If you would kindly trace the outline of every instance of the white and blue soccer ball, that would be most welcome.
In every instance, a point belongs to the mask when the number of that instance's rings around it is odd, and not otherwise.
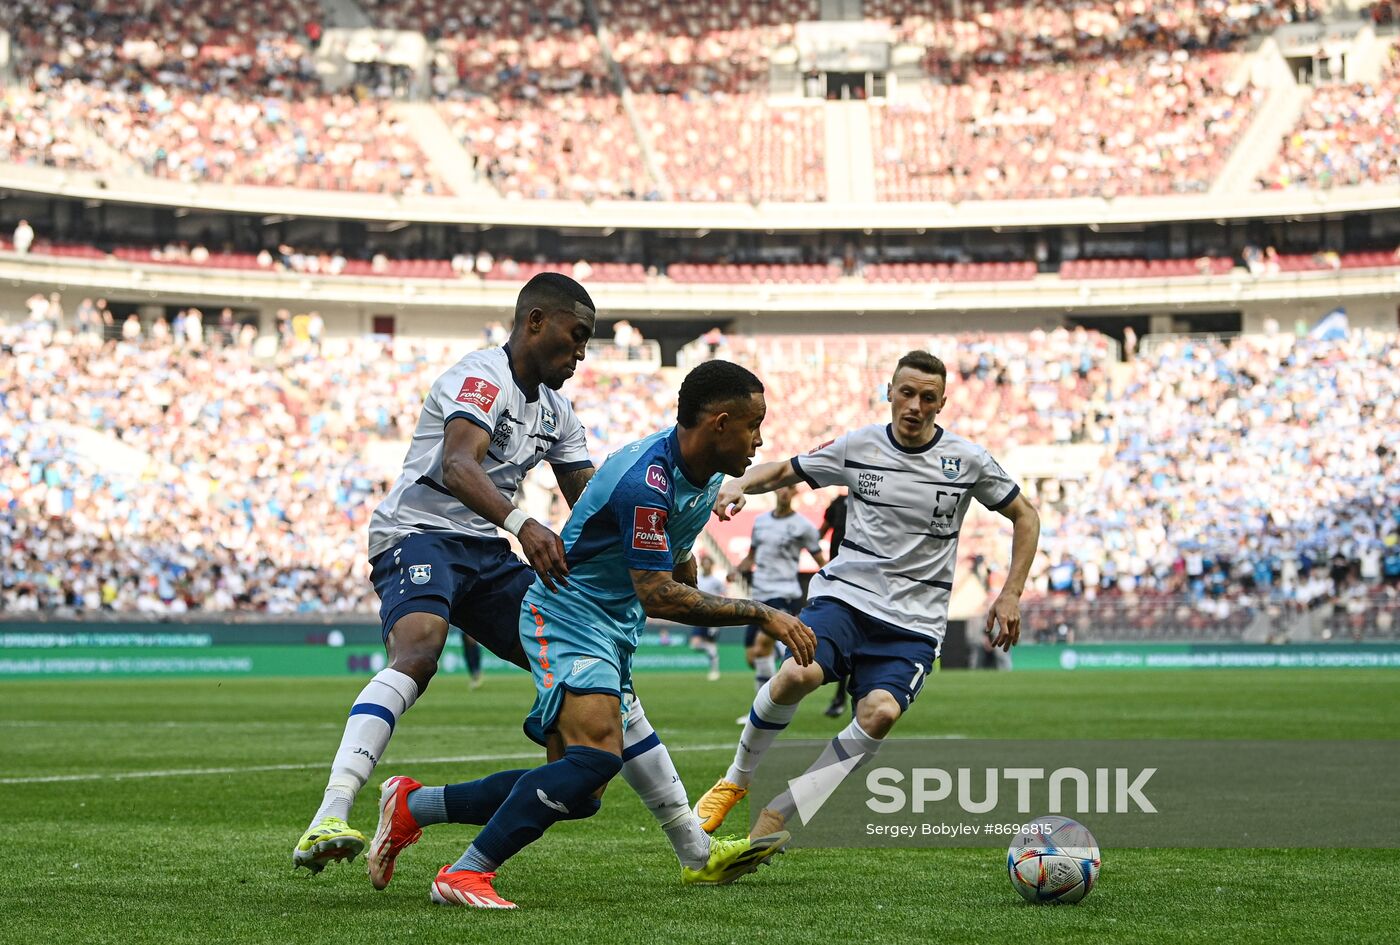
[[[1040,904],[1068,904],[1080,902],[1096,885],[1101,862],[1097,843],[1086,827],[1071,819],[1059,816],[1045,816],[1037,819],[1013,840],[1008,852],[1007,867],[1012,886],[1029,902]]]

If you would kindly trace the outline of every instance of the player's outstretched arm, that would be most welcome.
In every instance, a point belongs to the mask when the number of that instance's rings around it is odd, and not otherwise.
[[[513,505],[497,488],[481,465],[489,447],[490,433],[475,423],[459,418],[448,423],[445,431],[442,467],[443,485],[466,506],[499,527],[506,527],[507,519],[516,511]],[[563,543],[555,533],[532,518],[526,518],[515,532],[530,564],[551,591],[555,590],[555,581],[564,585],[568,571]]]
[[[986,630],[989,634],[998,629],[991,645],[1008,652],[1019,640],[1021,625],[1019,604],[1037,548],[1040,526],[1039,513],[1023,494],[998,511],[1013,523],[1012,556],[1007,578],[1000,592],[987,613]]]
[[[631,569],[630,574],[634,588],[647,616],[694,626],[728,626],[753,623],[787,645],[800,666],[810,665],[815,651],[815,638],[812,630],[795,617],[753,600],[727,598],[709,594],[676,581],[671,572]]]
[[[714,512],[723,521],[727,521],[744,507],[746,501],[745,496],[770,492],[782,487],[796,484],[804,480],[793,468],[790,460],[757,465],[740,478],[727,480],[721,487],[715,501]]]

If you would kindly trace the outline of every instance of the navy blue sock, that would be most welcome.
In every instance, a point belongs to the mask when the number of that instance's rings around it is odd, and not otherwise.
[[[622,759],[614,753],[583,746],[570,746],[560,760],[541,766],[519,777],[509,795],[473,842],[472,847],[493,864],[499,865],[541,836],[553,824],[566,819],[579,819],[594,814],[602,806],[592,795],[621,771]]]
[[[468,640],[464,643],[465,659],[469,675],[474,677],[480,674],[482,670],[482,662],[481,649],[480,645],[473,640]]]
[[[447,823],[482,825],[486,824],[509,795],[516,782],[532,769],[515,769],[496,773],[474,781],[449,785],[444,788],[444,795]]]

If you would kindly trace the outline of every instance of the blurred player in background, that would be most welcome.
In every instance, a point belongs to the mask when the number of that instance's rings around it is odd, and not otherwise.
[[[463,644],[464,656],[469,678],[470,689],[476,689],[481,686],[483,679],[481,648],[480,644],[469,635],[463,633]]]
[[[717,644],[719,628],[713,627],[696,626],[691,629],[690,642],[691,648],[705,653],[709,661],[707,680],[718,681],[721,677]],[[727,596],[727,582],[719,572],[712,557],[699,558],[697,588],[702,592],[718,597]]]
[[[618,450],[609,457],[581,497],[563,531],[570,582],[554,592],[542,574],[526,593],[518,631],[528,655],[538,691],[525,725],[528,736],[547,748],[548,763],[533,769],[502,772],[472,782],[428,788],[405,776],[389,779],[399,799],[381,814],[380,834],[388,834],[397,853],[419,838],[423,826],[445,822],[485,824],[460,860],[440,870],[429,892],[434,903],[494,909],[515,908],[494,890],[497,868],[559,821],[588,818],[600,810],[603,787],[622,769],[627,752],[625,731],[637,723],[629,711],[632,696],[631,659],[648,617],[704,626],[727,626],[750,618],[793,649],[793,665],[809,666],[815,644],[811,631],[795,617],[755,601],[718,598],[698,590],[692,546],[709,517],[725,475],[743,474],[761,441],[760,428],[765,412],[762,384],[746,369],[725,361],[709,361],[692,370],[680,387],[676,425]],[[685,836],[693,860],[683,862],[684,882],[721,885],[750,872],[785,843],[789,835],[710,841],[688,809],[685,817],[664,826],[681,851],[676,835]],[[670,791],[675,802],[685,806],[685,789],[676,775]]]
[[[993,642],[1009,651],[1020,635],[1020,600],[1038,543],[1039,517],[1018,486],[984,448],[946,431],[934,422],[947,401],[945,364],[926,351],[913,351],[900,358],[888,388],[892,422],[861,427],[805,455],[756,467],[722,489],[715,510],[724,519],[743,506],[745,495],[773,491],[803,480],[814,488],[843,484],[851,491],[848,527],[841,555],[812,579],[809,603],[799,616],[817,635],[817,655],[811,667],[789,660],[757,695],[730,769],[696,804],[705,829],[714,831],[747,791],[758,764],[779,733],[790,723],[802,699],[825,683],[847,675],[856,718],[830,742],[809,772],[857,755],[866,764],[919,693],[938,656],[947,621],[960,527],[973,498],[1013,522],[1012,557],[1004,586],[987,613],[986,626],[999,628]],[[764,807],[755,822],[754,835],[780,830],[795,808],[786,790]]]
[[[750,595],[771,607],[793,614],[801,609],[803,595],[799,575],[801,553],[804,548],[811,554],[820,569],[826,562],[816,527],[793,509],[792,503],[797,491],[794,485],[775,490],[775,508],[758,516],[753,524],[749,551],[735,569],[740,573],[752,572]],[[776,671],[775,642],[760,626],[750,625],[745,632],[745,655],[750,666],[754,669],[756,690],[761,689]],[[748,720],[746,715],[736,720],[741,724]]]

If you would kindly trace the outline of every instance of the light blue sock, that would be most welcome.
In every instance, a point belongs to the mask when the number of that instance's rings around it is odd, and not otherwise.
[[[410,792],[407,797],[408,810],[420,827],[448,822],[444,787],[423,787]]]
[[[449,872],[469,871],[482,872],[494,872],[500,864],[483,855],[473,843],[460,858],[450,867]]]

